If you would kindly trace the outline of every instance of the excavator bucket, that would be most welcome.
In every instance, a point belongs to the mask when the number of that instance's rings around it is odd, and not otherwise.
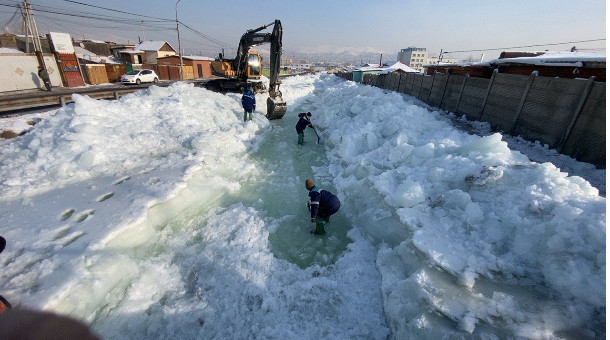
[[[283,117],[287,110],[287,106],[285,101],[280,97],[274,98],[268,97],[267,100],[267,116],[266,116],[269,120],[280,119]]]

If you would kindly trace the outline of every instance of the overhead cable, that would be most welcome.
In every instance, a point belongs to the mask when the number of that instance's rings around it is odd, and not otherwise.
[[[605,37],[600,39],[595,39],[578,41],[574,41],[559,43],[555,43],[541,44],[521,46],[509,47],[494,48],[484,49],[466,50],[458,51],[445,51],[441,53],[443,54],[455,53],[474,52],[491,51],[500,50],[522,48],[549,46],[571,44],[588,42],[605,41]]]

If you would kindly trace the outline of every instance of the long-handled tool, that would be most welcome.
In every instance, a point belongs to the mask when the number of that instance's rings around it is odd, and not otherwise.
[[[316,126],[311,125],[313,126],[313,129],[316,135],[318,140],[317,141],[318,144],[320,144],[320,137],[315,127]]]

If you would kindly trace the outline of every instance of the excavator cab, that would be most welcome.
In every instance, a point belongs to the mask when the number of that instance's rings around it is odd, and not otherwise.
[[[247,58],[248,68],[247,73],[248,79],[260,79],[261,73],[261,57],[258,53],[254,51],[250,51]]]

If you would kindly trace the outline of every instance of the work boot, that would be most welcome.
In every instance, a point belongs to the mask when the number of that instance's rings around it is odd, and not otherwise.
[[[320,219],[317,219],[316,222],[316,228],[314,232],[315,235],[325,235],[326,233],[324,229],[325,223],[326,222]]]

